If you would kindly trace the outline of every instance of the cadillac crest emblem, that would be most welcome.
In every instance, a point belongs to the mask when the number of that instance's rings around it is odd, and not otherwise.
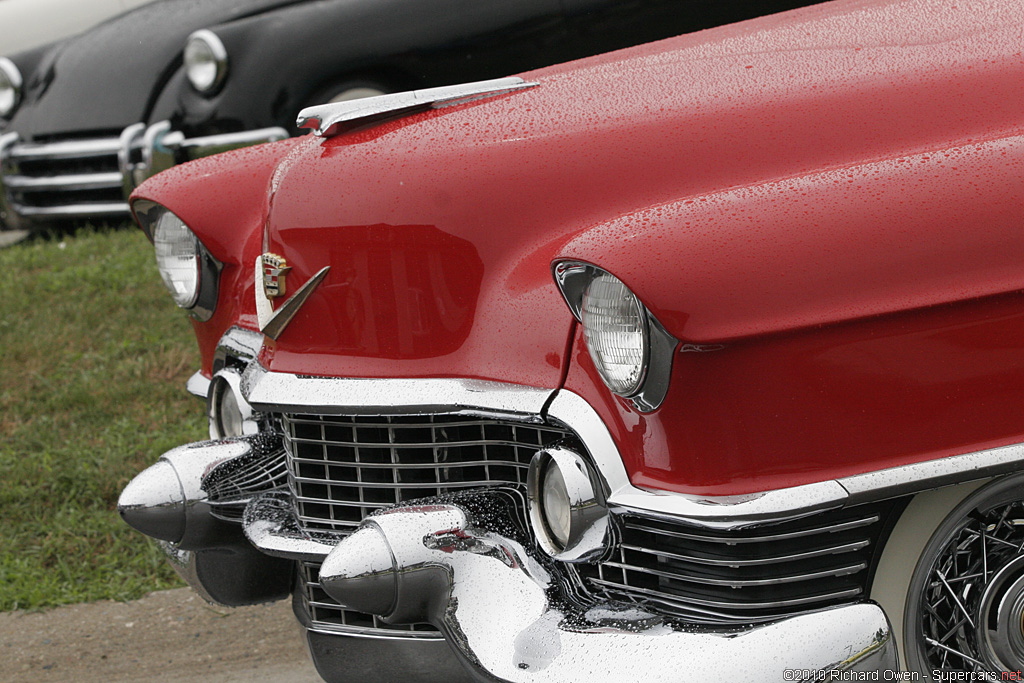
[[[291,270],[284,257],[269,252],[262,254],[261,259],[264,291],[268,299],[273,300],[274,298],[286,295],[286,275]]]

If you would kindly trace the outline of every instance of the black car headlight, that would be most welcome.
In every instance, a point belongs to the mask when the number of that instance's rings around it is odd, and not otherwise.
[[[227,75],[228,69],[228,54],[222,42],[216,34],[209,30],[204,29],[193,32],[188,38],[184,49],[183,60],[187,76],[190,83],[198,92],[205,94],[212,94],[221,86]]]
[[[216,306],[218,282],[221,265],[207,250],[186,223],[167,208],[149,200],[136,200],[132,207],[137,220],[154,246],[157,266],[163,282],[177,305],[188,310],[199,320],[209,320]]]
[[[612,392],[631,401],[641,411],[655,410],[665,398],[671,369],[672,357],[678,341],[667,332],[629,288],[614,275],[596,266],[582,262],[564,261],[554,265],[554,278],[571,310],[582,325],[588,351],[601,378]]]
[[[21,100],[23,79],[17,66],[9,59],[0,56],[0,117],[9,118],[14,114]]]

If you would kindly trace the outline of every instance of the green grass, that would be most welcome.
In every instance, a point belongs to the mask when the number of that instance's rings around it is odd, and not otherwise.
[[[200,361],[186,315],[174,307],[157,274],[150,245],[139,230],[89,231],[50,240],[37,240],[0,250],[0,528],[0,610],[27,609],[108,598],[128,600],[155,589],[181,585],[156,546],[120,521],[115,509],[118,494],[131,477],[171,447],[206,437],[202,405],[184,392],[184,382]]]

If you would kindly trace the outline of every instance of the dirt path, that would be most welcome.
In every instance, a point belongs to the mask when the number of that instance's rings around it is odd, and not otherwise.
[[[63,607],[39,613],[0,613],[0,681],[152,682],[172,680],[229,683],[268,681],[280,683],[312,683],[321,681],[310,662],[300,631],[287,601],[269,605],[234,609],[210,606],[188,588],[159,592],[130,603],[101,602]]]

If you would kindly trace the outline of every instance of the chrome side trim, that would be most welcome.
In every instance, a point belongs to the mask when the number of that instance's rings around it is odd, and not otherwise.
[[[636,605],[595,602],[579,606],[559,600],[559,582],[538,559],[527,541],[519,540],[498,492],[452,503],[396,508],[367,519],[361,528],[334,549],[321,566],[320,579],[325,591],[344,606],[374,612],[391,624],[428,621],[438,627],[480,680],[551,682],[638,680],[637,662],[641,662],[644,681],[780,681],[793,679],[793,670],[830,681],[829,672],[896,670],[898,663],[889,620],[879,605],[866,602],[799,615],[765,625],[738,629],[693,631],[678,627]]]
[[[242,394],[255,409],[267,412],[311,412],[321,414],[354,414],[359,415],[436,413],[499,416],[539,423],[542,408],[555,390],[489,381],[456,378],[446,379],[345,379],[294,375],[290,373],[269,372],[257,363],[251,363],[243,375]]]
[[[986,478],[1024,468],[1024,444],[1010,446],[788,488],[734,496],[706,496],[640,489],[632,485],[612,436],[595,410],[580,396],[566,389],[555,390],[489,381],[462,379],[346,379],[304,376],[267,371],[257,363],[250,363],[242,378],[242,394],[255,409],[267,412],[309,412],[328,415],[354,414],[358,415],[435,413],[498,416],[539,423],[545,415],[573,430],[582,440],[608,488],[608,506],[615,514],[637,513],[648,516],[686,520],[695,526],[718,529],[734,529],[807,516],[825,510],[906,495],[968,480]]]
[[[439,108],[457,105],[480,99],[497,96],[537,86],[537,82],[527,82],[516,76],[384,95],[361,99],[330,103],[306,108],[300,111],[296,123],[299,128],[310,128],[316,136],[330,137],[361,125],[366,125],[432,108]]]
[[[573,429],[585,443],[610,488],[609,506],[672,518],[683,517],[699,526],[727,529],[749,526],[765,521],[777,521],[802,517],[823,510],[908,495],[931,489],[1018,471],[1024,466],[1024,444],[1014,445],[793,487],[737,496],[696,496],[672,492],[642,490],[631,485],[616,447],[606,427],[591,406],[573,392],[561,389],[550,404],[548,414]]]
[[[846,491],[837,482],[829,481],[781,490],[740,496],[722,497],[700,496],[670,492],[641,490],[631,484],[615,443],[600,417],[584,399],[571,391],[563,389],[558,391],[548,408],[548,415],[573,429],[584,443],[609,488],[608,506],[676,519],[682,517],[700,526],[726,529],[752,525],[758,522],[802,517],[820,511],[842,506],[848,497]]]
[[[837,481],[848,491],[850,504],[905,495],[931,489],[1020,471],[1024,465],[1024,444],[1015,444],[941,459],[911,464],[842,478]]]

